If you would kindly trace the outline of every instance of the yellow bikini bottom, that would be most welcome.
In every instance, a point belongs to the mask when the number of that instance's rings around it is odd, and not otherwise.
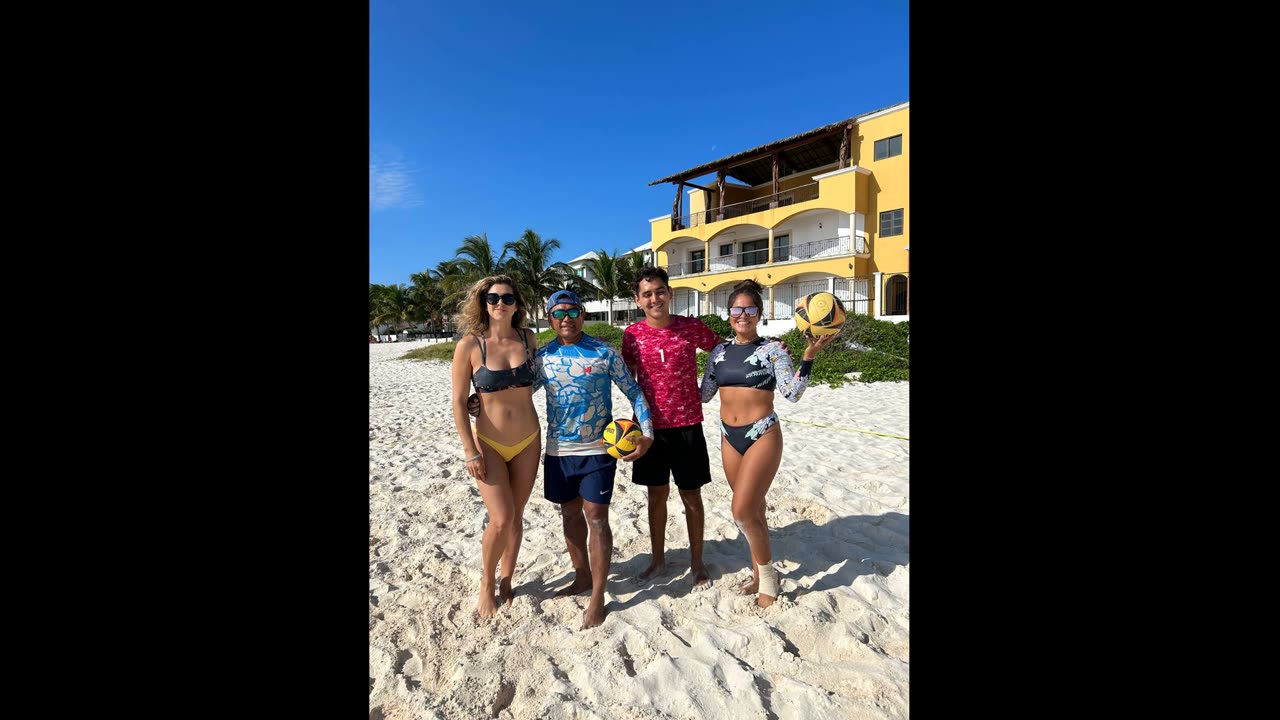
[[[514,458],[530,444],[539,434],[539,430],[535,430],[531,435],[515,445],[509,446],[499,443],[482,435],[477,431],[476,436],[500,454],[506,462],[510,462]]]

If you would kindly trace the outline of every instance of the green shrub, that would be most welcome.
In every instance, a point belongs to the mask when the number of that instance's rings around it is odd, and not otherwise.
[[[837,388],[846,382],[845,374],[855,372],[862,373],[858,380],[865,382],[909,380],[909,345],[906,340],[910,323],[895,323],[879,320],[866,315],[850,315],[841,329],[840,336],[818,354],[813,365],[811,384],[825,383]],[[782,337],[795,362],[799,363],[807,343],[800,330],[792,330]]]
[[[845,374],[858,372],[860,382],[909,381],[909,322],[895,323],[878,320],[866,315],[849,315],[838,337],[815,357],[810,384],[826,384],[838,388],[848,381]],[[402,359],[451,361],[456,342],[429,345],[406,353]],[[589,323],[583,332],[620,348],[624,330],[605,323]],[[781,337],[797,366],[807,344],[802,332],[792,330]],[[728,338],[733,334],[727,322],[715,314],[698,317],[721,337]],[[698,380],[704,375],[708,352],[698,351],[696,357]],[[555,331],[547,330],[537,334],[539,347],[555,339]]]
[[[604,341],[620,349],[623,336],[623,329],[605,323],[597,322],[585,325],[583,329],[584,333],[591,336]],[[548,329],[537,334],[538,343],[540,347],[556,339],[556,332],[552,329]]]
[[[421,361],[428,360],[439,360],[452,361],[456,346],[456,341],[436,344],[429,344],[425,346],[414,349],[401,356],[400,359],[417,360]]]
[[[624,332],[622,328],[615,327],[606,323],[592,323],[585,326],[584,331],[585,333],[603,341],[607,342],[617,348],[621,347]]]
[[[717,315],[710,314],[697,317],[721,338],[729,338],[733,336],[733,332],[727,320],[724,319]]]

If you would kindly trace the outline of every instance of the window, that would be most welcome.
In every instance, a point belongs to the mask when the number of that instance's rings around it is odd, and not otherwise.
[[[720,245],[719,252],[719,256],[722,257],[731,256],[733,253],[733,247],[732,243],[728,244],[724,244]]]
[[[880,235],[883,237],[899,235],[903,235],[903,209],[897,209],[889,211],[880,212]]]
[[[874,160],[880,160],[900,155],[902,154],[902,135],[900,134],[892,137],[876,141],[874,145]]]
[[[789,260],[789,235],[784,234],[782,235],[775,235],[774,240],[774,262],[783,262]]]
[[[690,251],[690,273],[699,273],[704,271],[705,259],[705,251],[701,250]]]
[[[742,265],[747,266],[767,263],[768,256],[768,240],[766,238],[742,243],[743,254]]]
[[[585,273],[585,268],[578,268],[575,270],[575,274],[579,277],[584,277]]]

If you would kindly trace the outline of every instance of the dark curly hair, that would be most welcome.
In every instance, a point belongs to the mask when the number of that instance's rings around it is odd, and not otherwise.
[[[662,268],[647,265],[642,267],[633,284],[633,295],[637,297],[639,296],[640,283],[644,281],[653,281],[660,279],[665,287],[670,287],[668,272]]]

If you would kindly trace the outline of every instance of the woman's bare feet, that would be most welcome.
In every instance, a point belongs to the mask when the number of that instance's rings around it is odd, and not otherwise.
[[[500,579],[499,588],[499,599],[509,608],[513,602],[514,593],[511,584],[511,577],[504,577]]]
[[[495,600],[493,584],[482,584],[480,591],[479,599],[476,611],[481,618],[491,618],[497,613],[497,604]]]

